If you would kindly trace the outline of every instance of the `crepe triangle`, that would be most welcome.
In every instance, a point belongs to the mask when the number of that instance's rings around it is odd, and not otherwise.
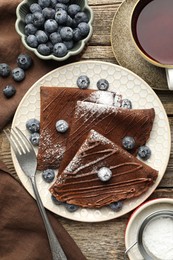
[[[58,200],[83,207],[92,208],[99,208],[107,205],[113,202],[137,197],[147,191],[157,178],[158,172],[145,164],[129,153],[102,135],[92,129],[83,143],[73,158],[65,169],[57,179],[56,181],[50,189],[51,192]],[[98,172],[101,167],[108,167],[112,172],[112,177],[106,182],[101,181],[97,175]]]

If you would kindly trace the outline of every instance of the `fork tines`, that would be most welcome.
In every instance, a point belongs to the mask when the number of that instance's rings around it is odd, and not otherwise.
[[[20,129],[17,127],[13,127],[15,128],[11,128],[11,132],[9,129],[5,130],[4,131],[4,132],[10,143],[14,151],[14,152],[18,152],[20,154],[28,152],[32,149],[33,149],[32,146]]]

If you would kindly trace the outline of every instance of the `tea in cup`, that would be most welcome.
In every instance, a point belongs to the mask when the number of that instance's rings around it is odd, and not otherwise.
[[[136,48],[143,58],[152,64],[161,67],[165,68],[168,86],[169,90],[173,90],[173,0],[139,0],[136,4],[133,10],[131,18],[131,32],[132,38]]]

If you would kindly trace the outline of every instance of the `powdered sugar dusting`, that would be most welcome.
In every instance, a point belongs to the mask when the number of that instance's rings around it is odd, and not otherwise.
[[[108,144],[112,145],[112,148],[115,148],[115,144],[108,139],[104,136],[100,134],[94,130],[92,129],[90,132],[90,140],[100,141],[102,144]]]
[[[65,151],[65,145],[57,143],[53,143],[51,134],[48,128],[46,128],[42,131],[41,136],[42,139],[43,137],[44,142],[42,142],[42,146],[41,149],[44,150],[43,157],[43,162],[47,162],[45,161],[52,159],[52,161],[58,160],[61,161],[61,159]]]
[[[108,114],[109,113],[117,113],[117,109],[114,107],[106,105],[93,103],[89,102],[79,101],[78,100],[75,112],[75,117],[77,118],[82,117],[84,118],[84,122],[88,120],[88,119],[91,115],[95,117],[96,119],[100,114],[104,115],[104,113]]]
[[[106,91],[96,91],[92,93],[91,93],[89,97],[89,101],[94,102],[92,103],[97,103],[106,105],[110,106],[121,107],[122,101],[122,95],[118,94],[114,92]]]

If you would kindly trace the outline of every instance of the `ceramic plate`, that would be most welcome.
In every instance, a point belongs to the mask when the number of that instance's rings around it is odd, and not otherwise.
[[[126,228],[125,237],[125,241],[126,249],[130,248],[137,240],[137,237],[138,231],[142,223],[147,216],[157,211],[164,210],[173,210],[173,199],[162,198],[160,199],[156,199],[149,201],[146,203],[145,203],[134,212],[130,218]],[[128,255],[130,259],[131,260],[143,260],[143,258],[138,249],[137,243],[135,246],[130,249]]]
[[[129,69],[135,73],[147,82],[153,89],[160,90],[169,90],[167,86],[166,76],[165,69],[157,67],[149,63],[141,57],[135,48],[134,44],[132,41],[130,31],[130,19],[132,12],[137,0],[124,0],[120,6],[115,14],[112,22],[111,31],[111,43],[113,52],[115,57],[117,61],[120,65]]]
[[[27,120],[31,118],[35,118],[39,119],[40,107],[40,86],[55,86],[76,87],[76,80],[81,75],[87,75],[90,79],[91,88],[96,89],[96,83],[100,78],[104,78],[108,80],[110,84],[109,90],[122,94],[123,98],[129,98],[133,104],[133,108],[149,108],[154,107],[156,115],[150,138],[148,144],[152,151],[152,157],[146,162],[151,166],[157,170],[159,170],[159,175],[155,184],[143,195],[135,199],[126,201],[121,212],[116,213],[107,208],[103,208],[99,210],[89,209],[80,209],[74,213],[70,213],[62,206],[55,206],[51,200],[51,196],[49,192],[49,188],[50,184],[45,183],[42,179],[41,173],[38,172],[37,177],[37,181],[38,187],[44,206],[53,212],[63,217],[79,221],[90,222],[96,222],[108,220],[119,217],[134,209],[146,199],[155,190],[163,176],[168,162],[170,151],[170,146],[171,142],[170,137],[170,131],[168,119],[164,109],[159,99],[152,89],[140,78],[132,72],[120,66],[105,62],[93,61],[85,61],[70,64],[56,69],[47,74],[35,83],[29,90],[23,98],[18,107],[13,120],[12,127],[17,126],[23,131],[26,136],[29,136],[25,126]],[[27,190],[33,195],[32,188],[29,181],[25,175],[21,170],[14,155],[12,153],[13,162],[17,173],[21,181]]]

